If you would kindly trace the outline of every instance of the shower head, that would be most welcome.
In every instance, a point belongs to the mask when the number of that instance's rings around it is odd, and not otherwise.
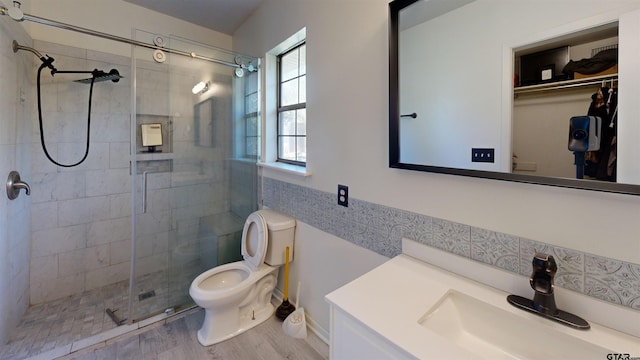
[[[75,80],[73,81],[85,84],[90,84],[93,79],[93,83],[111,80],[112,82],[117,83],[123,76],[120,75],[117,69],[111,69],[108,74],[103,71],[99,70],[94,70],[92,73],[93,77],[83,79]]]

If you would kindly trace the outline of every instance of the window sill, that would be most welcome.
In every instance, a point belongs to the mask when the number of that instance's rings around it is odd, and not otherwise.
[[[260,167],[271,169],[289,174],[298,175],[298,176],[307,177],[312,175],[312,173],[308,171],[306,167],[299,166],[277,162],[259,162],[256,164]]]

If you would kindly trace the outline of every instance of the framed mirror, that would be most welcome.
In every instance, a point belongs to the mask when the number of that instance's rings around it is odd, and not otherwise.
[[[554,9],[546,9],[536,1],[488,0],[394,0],[389,5],[389,166],[395,168],[626,194],[640,195],[640,96],[640,47],[635,39],[640,31],[640,3],[614,3],[587,0],[584,5],[577,8],[570,2],[554,3]],[[573,117],[600,116],[599,148],[571,148]],[[590,157],[599,154],[611,157],[597,165],[608,167],[609,177],[598,177],[589,166]],[[579,64],[586,66],[607,51],[616,55],[614,61],[601,69],[569,66]],[[595,112],[591,107],[604,101],[607,113]]]

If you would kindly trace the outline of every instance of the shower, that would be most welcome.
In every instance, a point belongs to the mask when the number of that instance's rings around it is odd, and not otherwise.
[[[48,160],[60,167],[74,167],[79,165],[85,161],[89,153],[90,141],[90,130],[93,89],[94,83],[110,80],[115,83],[122,78],[116,69],[112,69],[107,73],[101,70],[95,69],[91,71],[77,70],[66,70],[62,71],[53,66],[54,58],[47,55],[43,55],[33,48],[21,45],[14,40],[11,45],[14,53],[20,50],[29,51],[38,57],[42,62],[37,72],[37,98],[40,138],[42,148]],[[77,162],[70,164],[63,164],[53,159],[48,150],[46,145],[44,131],[42,111],[41,78],[41,74],[44,68],[50,69],[52,78],[57,74],[90,74],[91,77],[74,81],[90,85],[89,93],[87,123],[86,144],[85,151],[83,157]]]
[[[2,71],[14,71],[16,82],[12,90],[16,115],[1,118],[12,121],[11,128],[17,128],[15,156],[31,185],[31,197],[17,200],[32,205],[24,210],[24,248],[29,250],[20,265],[28,284],[19,289],[26,310],[16,309],[16,321],[20,321],[5,348],[6,352],[19,351],[19,359],[41,354],[48,346],[76,348],[114,334],[195,309],[187,291],[192,279],[207,268],[237,260],[244,218],[258,207],[258,177],[255,161],[259,152],[259,59],[173,35],[133,28],[132,37],[126,39],[58,23],[24,14],[24,20],[46,28],[53,26],[131,45],[128,51],[119,45],[100,44],[92,48],[80,47],[63,36],[36,40],[11,28],[19,29],[8,16],[0,18],[12,26],[0,26],[0,33],[8,46],[0,48],[1,55],[11,61],[0,61]],[[64,164],[78,161],[85,149],[85,122],[90,117],[91,133],[89,157],[79,166],[69,169],[56,166],[46,158],[39,143],[43,141],[53,158]],[[144,126],[161,123],[162,148],[151,153],[142,140]],[[209,92],[192,94],[193,84],[203,80],[211,83]],[[156,62],[154,52],[162,52],[166,61]],[[159,35],[165,39],[162,45],[151,45]],[[37,135],[39,125],[45,129],[43,140]],[[95,90],[88,105],[85,91]],[[0,16],[10,12],[0,7]],[[243,68],[242,78],[234,71]]]

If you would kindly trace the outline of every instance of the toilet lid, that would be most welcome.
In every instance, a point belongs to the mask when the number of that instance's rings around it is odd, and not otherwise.
[[[254,271],[264,262],[267,248],[268,236],[266,220],[257,212],[254,213],[250,214],[245,222],[242,234],[242,243],[241,247],[243,258]]]

